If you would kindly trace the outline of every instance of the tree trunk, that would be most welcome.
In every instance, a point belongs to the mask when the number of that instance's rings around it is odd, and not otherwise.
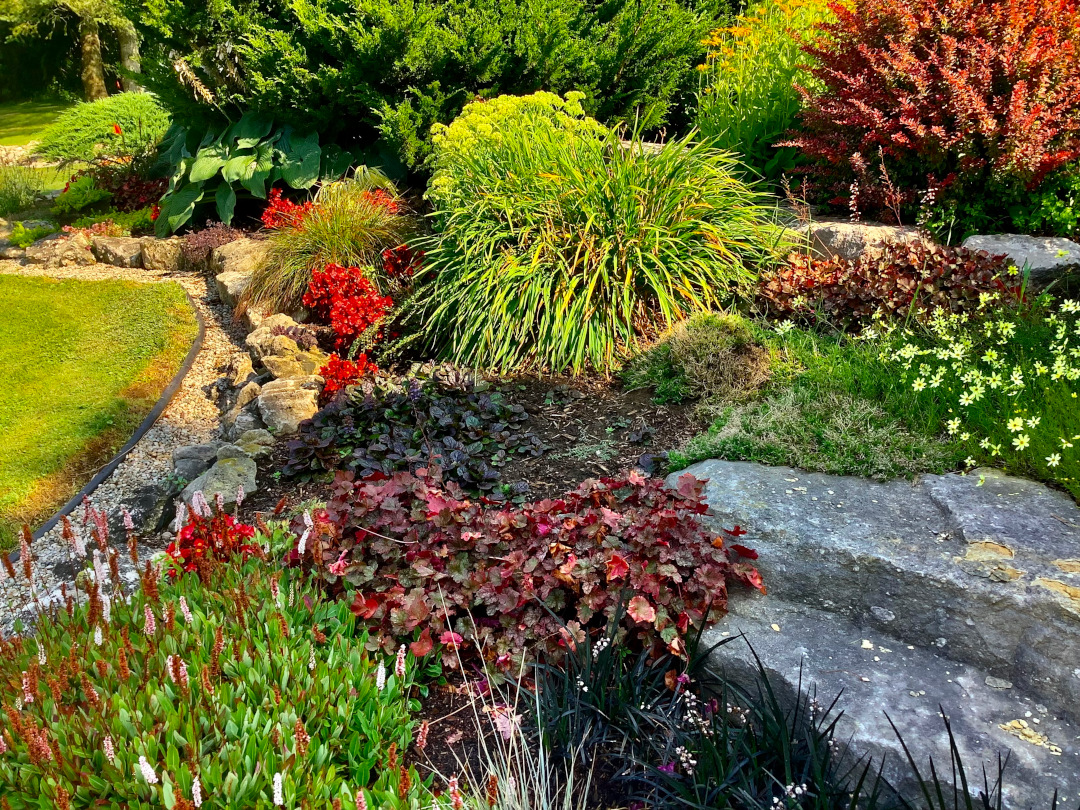
[[[104,98],[108,95],[105,82],[98,22],[84,17],[80,18],[79,29],[81,48],[81,77],[86,101],[94,101]]]
[[[116,27],[119,43],[121,67],[126,72],[121,77],[123,89],[128,92],[142,92],[144,88],[131,76],[126,74],[137,74],[141,72],[141,64],[138,35],[133,25],[126,20]]]

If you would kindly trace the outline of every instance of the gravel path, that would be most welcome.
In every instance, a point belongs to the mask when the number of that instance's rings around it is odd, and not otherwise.
[[[114,516],[119,512],[121,503],[140,488],[165,478],[171,470],[171,452],[176,447],[210,441],[220,433],[219,409],[214,397],[215,383],[227,370],[233,358],[244,353],[242,327],[232,324],[232,310],[220,302],[212,282],[202,275],[191,273],[166,274],[99,264],[81,267],[48,268],[11,261],[0,261],[0,273],[86,280],[119,279],[141,282],[176,281],[190,294],[203,318],[206,330],[203,345],[192,367],[166,410],[112,474],[90,497],[94,505]],[[69,544],[63,540],[58,526],[33,544],[34,576],[31,590],[18,565],[19,575],[14,581],[4,576],[0,582],[0,630],[7,633],[16,617],[26,618],[33,613],[35,595],[43,605],[58,599],[61,582],[70,582],[73,555]],[[129,567],[122,575],[134,577],[126,552],[119,559]],[[81,528],[81,517],[76,511],[72,523]]]

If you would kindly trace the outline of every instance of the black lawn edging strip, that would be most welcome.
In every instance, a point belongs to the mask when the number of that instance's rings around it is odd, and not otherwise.
[[[62,518],[70,513],[105,480],[110,476],[162,414],[175,395],[187,374],[191,369],[204,341],[206,328],[204,319],[190,294],[185,290],[187,300],[195,314],[198,325],[198,333],[182,364],[149,413],[140,424],[131,438],[112,459],[93,476],[90,481],[44,524],[33,533],[33,540],[38,540],[57,525]],[[19,548],[10,553],[9,558],[13,564],[19,560]]]

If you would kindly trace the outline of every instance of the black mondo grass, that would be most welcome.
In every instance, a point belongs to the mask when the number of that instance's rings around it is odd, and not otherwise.
[[[753,675],[732,679],[710,666],[709,655],[721,645],[748,641],[742,636],[728,636],[709,648],[703,645],[700,627],[687,641],[687,658],[627,647],[616,632],[619,616],[603,636],[578,638],[558,665],[541,662],[534,665],[533,720],[538,741],[550,751],[551,759],[595,774],[592,806],[606,806],[605,798],[652,809],[825,810],[1008,810],[1003,795],[1008,758],[999,755],[995,769],[982,768],[981,784],[970,779],[951,724],[942,707],[941,714],[950,743],[949,762],[943,771],[931,756],[923,771],[893,719],[884,713],[907,760],[898,764],[917,787],[899,792],[885,772],[886,761],[861,755],[839,736],[843,693],[821,703],[812,689],[804,690],[801,675],[791,698],[777,692],[766,667],[751,646]],[[1047,810],[1060,808],[1056,792]]]

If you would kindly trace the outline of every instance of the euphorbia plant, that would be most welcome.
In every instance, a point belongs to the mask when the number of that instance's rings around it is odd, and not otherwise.
[[[454,648],[461,639],[477,646],[496,668],[506,670],[541,649],[556,656],[575,637],[606,624],[626,598],[625,634],[635,643],[683,652],[683,636],[691,626],[719,619],[724,614],[729,579],[764,590],[760,575],[744,558],[757,556],[742,545],[728,545],[741,531],[738,527],[721,538],[709,533],[698,520],[708,509],[702,499],[703,483],[686,474],[672,490],[661,481],[632,471],[621,477],[587,481],[564,497],[521,506],[495,505],[465,497],[457,484],[443,483],[437,469],[359,480],[347,473],[338,475],[329,505],[294,527],[301,538],[289,556],[291,564],[307,566],[334,583],[342,579],[355,588],[351,600],[353,612],[382,634],[381,643],[390,650],[402,639],[414,639],[413,652],[426,655],[436,639]],[[443,663],[453,667],[457,656],[446,655]]]

